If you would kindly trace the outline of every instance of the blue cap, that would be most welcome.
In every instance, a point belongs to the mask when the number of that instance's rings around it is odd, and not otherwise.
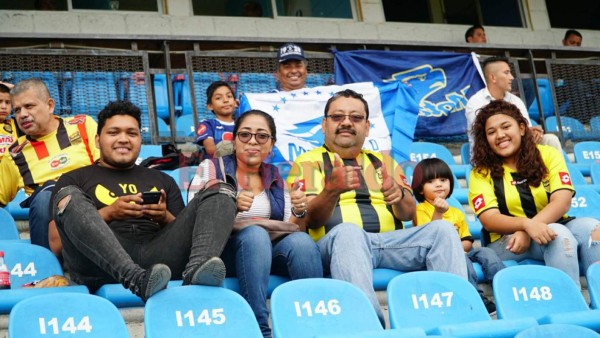
[[[279,48],[277,57],[279,63],[291,60],[295,60],[304,61],[305,59],[304,52],[303,48],[293,43],[287,43]]]

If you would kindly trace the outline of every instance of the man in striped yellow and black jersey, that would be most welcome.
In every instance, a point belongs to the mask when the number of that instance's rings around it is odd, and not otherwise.
[[[348,89],[333,95],[326,104],[322,128],[325,139],[323,146],[300,155],[296,160],[288,178],[288,183],[292,184],[296,179],[302,184],[308,199],[306,222],[310,233],[320,249],[325,273],[329,272],[333,278],[349,281],[363,290],[371,301],[382,323],[386,323],[373,288],[372,268],[388,268],[407,271],[424,269],[450,272],[467,279],[467,273],[463,250],[457,233],[452,224],[441,220],[431,222],[427,226],[402,229],[402,222],[413,219],[416,204],[409,185],[400,166],[389,156],[361,149],[370,129],[368,104],[361,95]]]
[[[0,159],[0,205],[6,205],[15,197],[19,189],[24,188],[30,198],[26,200],[24,206],[29,206],[29,222],[31,243],[49,248],[48,235],[48,224],[50,220],[50,197],[54,183],[60,175],[77,168],[92,164],[100,156],[94,142],[97,125],[90,117],[83,115],[63,119],[53,115],[55,103],[43,81],[36,79],[28,79],[20,82],[11,90],[11,99],[17,125],[24,134],[11,144]]]

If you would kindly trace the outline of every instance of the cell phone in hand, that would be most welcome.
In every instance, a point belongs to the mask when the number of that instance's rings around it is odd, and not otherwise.
[[[161,196],[161,192],[159,191],[145,191],[147,192],[142,192],[142,197],[143,201],[142,204],[157,204],[159,201]]]

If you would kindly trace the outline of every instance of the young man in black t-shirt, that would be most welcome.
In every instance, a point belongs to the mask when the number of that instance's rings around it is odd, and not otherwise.
[[[111,102],[99,113],[96,145],[100,150],[100,159],[94,164],[63,175],[57,183],[53,193],[52,213],[56,226],[51,232],[51,244],[54,252],[61,251],[74,281],[88,286],[92,292],[104,284],[119,282],[146,301],[152,295],[165,288],[170,278],[183,279],[183,284],[220,285],[225,277],[225,266],[219,257],[231,232],[236,210],[235,189],[226,183],[217,182],[200,193],[185,208],[178,185],[171,177],[162,172],[135,165],[141,145],[140,109],[128,102]],[[160,192],[159,203],[144,203],[141,193],[146,191]]]

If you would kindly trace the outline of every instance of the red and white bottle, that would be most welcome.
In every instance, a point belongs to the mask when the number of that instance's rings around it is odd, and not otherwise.
[[[8,268],[4,261],[4,252],[0,250],[0,290],[3,289],[10,289],[10,273]]]

